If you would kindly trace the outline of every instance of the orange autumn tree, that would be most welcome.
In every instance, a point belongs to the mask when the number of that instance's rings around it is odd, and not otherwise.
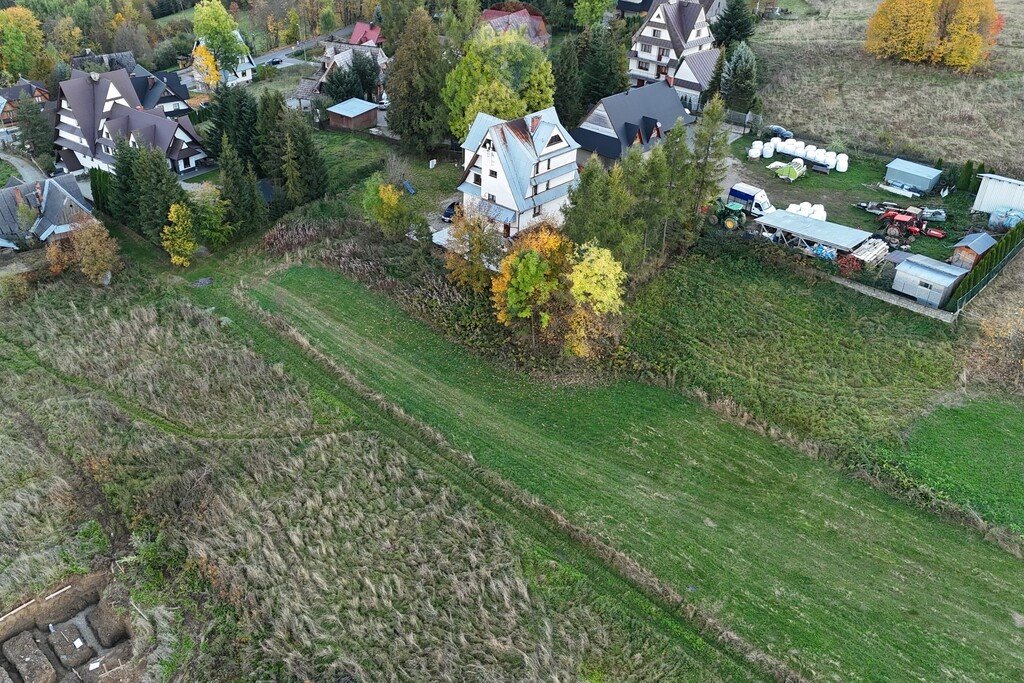
[[[971,71],[986,61],[1003,26],[1003,20],[996,10],[993,0],[883,0],[869,22],[865,44],[865,49],[879,58],[893,58],[914,63],[938,63],[966,72]]]

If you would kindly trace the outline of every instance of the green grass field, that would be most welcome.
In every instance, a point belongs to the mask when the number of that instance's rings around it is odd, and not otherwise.
[[[316,345],[417,418],[437,428],[479,460],[625,550],[759,647],[791,663],[811,678],[860,679],[1012,679],[1024,675],[1024,635],[1013,623],[1012,612],[1024,612],[1021,563],[970,533],[901,504],[829,468],[723,421],[675,392],[627,381],[597,388],[555,387],[500,369],[451,345],[388,301],[339,276],[315,268],[293,267],[256,288],[258,302],[300,328]],[[912,364],[915,341],[896,343],[901,360]],[[752,322],[743,333],[752,338],[775,330]],[[840,340],[835,353],[865,353]],[[825,381],[817,393],[828,396],[836,385]],[[817,373],[826,381],[831,372],[826,366]],[[876,320],[876,332],[893,320]],[[877,388],[866,386],[862,396],[874,394]],[[734,372],[755,374],[751,367]]]
[[[1024,403],[1017,399],[982,398],[959,406],[939,408],[914,425],[902,447],[890,451],[893,460],[902,464],[912,476],[970,507],[988,520],[1024,533],[1024,448],[1021,443],[1024,432]]]
[[[809,285],[799,276],[749,260],[695,256],[678,263],[642,290],[630,310],[630,323],[623,341],[628,350],[660,376],[674,375],[677,386],[697,386],[715,397],[728,396],[759,416],[800,435],[854,448],[896,436],[911,420],[931,407],[932,395],[953,383],[958,366],[950,327],[824,281]]]

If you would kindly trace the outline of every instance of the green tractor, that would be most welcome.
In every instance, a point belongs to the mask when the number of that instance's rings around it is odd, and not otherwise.
[[[708,223],[713,226],[717,226],[720,224],[727,230],[732,231],[740,229],[744,227],[746,223],[746,216],[743,205],[737,202],[725,202],[721,198],[717,198],[708,213]]]

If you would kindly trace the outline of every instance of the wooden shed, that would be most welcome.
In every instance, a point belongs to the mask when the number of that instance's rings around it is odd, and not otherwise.
[[[987,252],[996,244],[996,240],[987,233],[980,232],[967,235],[954,246],[954,251],[951,260],[952,265],[968,269],[972,269],[982,257]]]
[[[356,98],[351,98],[327,108],[329,120],[328,124],[331,129],[352,130],[361,130],[371,128],[377,125],[378,112],[379,106],[375,103]]]

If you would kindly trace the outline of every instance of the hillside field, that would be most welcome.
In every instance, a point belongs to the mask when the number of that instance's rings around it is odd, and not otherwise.
[[[943,160],[948,163],[984,162],[988,168],[1017,178],[1024,174],[1024,159],[1019,150],[1020,136],[1013,133],[1024,128],[1024,0],[996,0],[997,8],[1007,21],[990,65],[977,74],[960,75],[944,68],[879,61],[862,50],[867,21],[878,5],[878,0],[807,0],[808,12],[798,6],[793,19],[762,22],[751,44],[758,56],[766,121],[784,125],[800,135],[854,149],[861,147],[884,153],[905,155],[925,161]]]
[[[341,277],[316,268],[292,267],[257,286],[253,294],[261,305],[297,327],[317,347],[355,373],[367,386],[397,402],[405,411],[435,427],[475,457],[635,557],[765,651],[782,658],[811,678],[1012,677],[1024,674],[1020,632],[1009,614],[1019,600],[1020,562],[973,535],[899,503],[813,460],[724,421],[674,392],[628,381],[597,388],[555,387],[498,368],[451,345],[386,300]]]

